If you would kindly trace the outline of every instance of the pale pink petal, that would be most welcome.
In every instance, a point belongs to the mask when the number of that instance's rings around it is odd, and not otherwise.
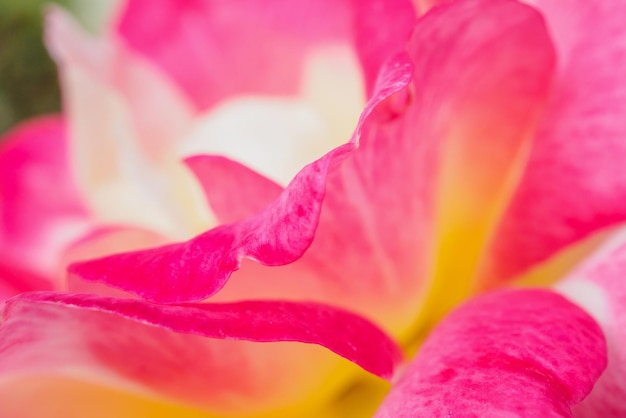
[[[71,377],[141,393],[150,392],[164,400],[170,399],[224,413],[266,409],[280,403],[296,403],[307,397],[316,385],[327,383],[332,373],[347,365],[339,358],[304,344],[254,344],[245,341],[270,342],[294,341],[322,345],[355,362],[371,372],[389,378],[401,358],[398,347],[372,324],[352,314],[321,305],[280,302],[243,302],[234,304],[157,305],[137,300],[42,292],[23,295],[10,301],[4,311],[0,334],[0,393],[11,393],[11,379],[22,377],[38,378],[48,376]]]
[[[151,301],[164,302],[178,302],[202,300],[218,291],[228,279],[233,270],[238,270],[241,258],[248,257],[267,265],[280,265],[295,261],[311,244],[318,221],[326,186],[327,172],[347,156],[354,148],[353,144],[347,144],[334,150],[321,159],[304,168],[283,192],[277,200],[260,212],[235,224],[220,226],[185,242],[147,250],[121,254],[70,266],[69,271],[83,279],[107,284],[129,292]]]
[[[198,155],[186,158],[185,162],[201,184],[208,199],[212,210],[219,222],[223,224],[237,221],[258,212],[277,198],[283,190],[281,186],[241,164],[227,158],[219,156]]]
[[[573,411],[576,418],[616,418],[626,416],[626,357],[626,236],[623,232],[614,238],[603,247],[582,266],[576,270],[565,280],[557,285],[558,289],[593,315],[603,329],[608,344],[608,367],[598,381],[590,395]]]
[[[75,184],[67,154],[68,148],[65,123],[60,117],[50,116],[34,119],[17,126],[2,138],[0,148],[0,252],[3,258],[19,260],[22,265],[30,270],[45,274],[55,267],[60,252],[67,243],[78,236],[87,226],[89,216]]]
[[[557,48],[559,60],[557,77],[551,101],[539,129],[531,155],[518,189],[500,226],[491,249],[492,259],[485,272],[490,280],[506,280],[545,259],[566,246],[601,229],[626,219],[626,173],[623,167],[626,159],[626,63],[626,3],[620,0],[598,1],[572,0],[531,0],[544,15]]]
[[[273,0],[216,1],[202,0],[129,0],[119,19],[118,30],[131,47],[150,58],[175,80],[193,100],[198,108],[204,109],[226,97],[243,93],[262,94],[289,94],[298,91],[304,60],[308,53],[316,46],[348,40],[350,35],[351,12],[348,1],[325,0],[309,1]]]
[[[104,40],[94,38],[87,34],[61,9],[55,7],[49,9],[46,15],[46,43],[59,68],[71,147],[72,164],[80,187],[91,208],[103,222],[137,225],[179,238],[189,237],[199,224],[205,229],[208,225],[206,208],[186,204],[194,195],[196,186],[175,155],[175,147],[187,133],[193,114],[192,106],[171,81],[146,60],[131,52],[115,38]]]
[[[521,290],[500,292],[481,297],[468,303],[452,313],[434,330],[381,406],[376,417],[479,417],[483,418],[518,417],[572,417],[571,408],[585,398],[606,366],[606,346],[602,332],[594,320],[581,309],[556,293],[543,290]]]

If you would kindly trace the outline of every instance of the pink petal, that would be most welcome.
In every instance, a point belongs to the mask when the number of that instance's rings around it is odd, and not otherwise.
[[[622,168],[626,157],[626,76],[626,28],[623,24],[626,18],[626,3],[619,0],[590,2],[582,0],[537,0],[532,2],[543,12],[552,33],[559,55],[558,75],[551,102],[541,123],[529,161],[517,191],[499,228],[491,250],[493,259],[485,274],[492,280],[506,280],[545,259],[566,246],[606,227],[626,220],[626,171]]]
[[[21,376],[37,382],[38,377],[76,378],[139,393],[147,391],[165,400],[171,399],[223,413],[266,409],[277,405],[301,402],[317,386],[329,383],[329,373],[336,373],[343,362],[321,350],[310,348],[302,344],[252,344],[241,340],[263,342],[296,341],[322,345],[355,362],[371,372],[388,378],[401,359],[398,347],[372,324],[352,314],[321,305],[280,302],[243,302],[235,304],[157,305],[137,300],[42,292],[23,295],[10,301],[4,311],[0,334],[0,393],[11,393],[11,382]]]
[[[219,222],[223,224],[237,221],[258,212],[277,198],[283,190],[281,186],[248,168],[228,158],[217,156],[197,155],[186,159],[185,162],[201,184],[208,199],[212,210]]]
[[[60,252],[67,243],[76,237],[86,228],[89,217],[74,181],[67,155],[67,140],[65,123],[59,116],[48,116],[31,120],[16,127],[2,138],[0,148],[0,241],[0,252],[3,258],[11,258],[17,260],[30,270],[45,274],[56,267]]]
[[[385,62],[403,49],[410,36],[416,22],[416,17],[414,7],[410,1],[400,0],[353,0],[355,27],[355,38],[356,48],[362,63],[368,93],[371,93],[380,70]]]
[[[626,360],[626,289],[626,242],[624,232],[602,248],[584,265],[575,271],[564,281],[558,284],[557,288],[593,315],[603,329],[608,345],[608,366],[591,393],[574,411],[577,418],[616,418],[626,416]]]
[[[70,265],[69,272],[87,280],[102,283],[119,288],[151,301],[170,303],[201,300],[217,292],[228,279],[233,270],[237,270],[243,257],[252,258],[266,265],[279,265],[291,262],[300,257],[310,244],[317,226],[321,205],[325,191],[326,176],[329,169],[347,156],[353,150],[353,144],[346,144],[306,167],[298,174],[276,201],[262,211],[237,223],[216,228],[186,242],[147,250],[121,254],[92,261]]]
[[[52,290],[52,284],[46,278],[20,267],[15,266],[13,260],[8,260],[0,259],[0,304],[3,304],[5,300],[18,294],[24,292],[36,290]]]
[[[429,337],[412,363],[381,406],[377,417],[440,417],[447,416],[480,417],[572,417],[571,408],[586,397],[606,365],[606,345],[600,328],[588,314],[558,294],[542,290],[521,290],[495,293],[477,299],[461,307],[444,320]]]
[[[452,2],[433,10],[418,21],[407,49],[408,57],[399,56],[386,67],[397,71],[380,76],[382,85],[394,86],[393,81],[411,81],[411,86],[389,97],[365,119],[359,132],[360,148],[329,179],[328,190],[315,240],[305,256],[316,269],[320,281],[345,298],[340,303],[365,315],[406,328],[422,307],[425,293],[434,287],[432,314],[436,316],[465,296],[481,249],[480,245],[469,245],[487,235],[493,212],[508,184],[502,173],[510,169],[509,164],[526,145],[527,133],[532,127],[548,94],[554,60],[553,51],[540,16],[527,6],[507,1]],[[429,264],[434,257],[440,261],[435,267]],[[434,281],[427,280],[434,273],[438,274]]]
[[[200,0],[129,0],[119,19],[118,29],[130,46],[152,60],[169,74],[192,99],[198,108],[204,109],[226,97],[244,93],[261,94],[288,94],[297,91],[304,60],[312,48],[330,43],[346,41],[350,34],[350,9],[347,1],[325,0],[298,2],[287,0],[251,0],[232,2]]]

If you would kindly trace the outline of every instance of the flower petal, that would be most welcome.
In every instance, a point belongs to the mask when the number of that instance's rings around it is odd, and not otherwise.
[[[283,190],[281,186],[237,162],[221,156],[198,155],[186,158],[185,162],[201,184],[207,197],[213,212],[221,224],[232,223],[258,212],[277,198]]]
[[[197,192],[195,183],[174,155],[175,147],[191,125],[193,110],[191,105],[169,80],[148,62],[130,51],[115,38],[106,40],[94,39],[80,29],[70,16],[59,7],[50,7],[46,15],[46,44],[58,65],[62,84],[65,112],[68,117],[72,162],[80,188],[91,208],[102,222],[138,225],[181,239],[189,237],[198,227],[205,228],[210,225],[205,207],[193,204]]]
[[[521,290],[495,293],[474,300],[450,314],[431,334],[410,366],[384,402],[376,417],[455,416],[504,417],[572,417],[571,408],[586,397],[606,365],[606,345],[600,328],[588,314],[556,293],[542,290]]]
[[[294,2],[289,0],[253,0],[230,2],[199,0],[180,1],[176,0],[129,0],[119,19],[118,29],[130,46],[152,60],[174,79],[200,109],[205,109],[226,97],[244,93],[259,94],[292,94],[299,86],[303,62],[310,50],[316,46],[350,39],[350,16],[349,2],[331,0]]]
[[[3,258],[18,260],[25,268],[46,275],[57,266],[59,254],[64,246],[83,232],[87,227],[89,216],[73,179],[70,164],[67,157],[67,140],[65,123],[60,117],[51,116],[34,119],[17,126],[2,138],[0,148],[0,244],[0,252]]]
[[[0,259],[0,304],[3,304],[5,300],[20,293],[37,290],[52,290],[52,285],[49,280],[23,268],[14,266],[13,260]]]
[[[626,3],[618,0],[591,2],[580,0],[531,0],[545,16],[558,51],[559,59],[557,78],[552,98],[539,130],[535,144],[515,195],[498,230],[491,249],[491,264],[485,267],[485,275],[492,281],[507,280],[552,255],[566,246],[606,227],[626,220],[626,171],[622,168],[626,156],[626,76],[626,27],[622,24],[626,18]]]
[[[329,179],[328,190],[315,240],[305,255],[322,281],[343,299],[336,302],[395,329],[408,329],[421,310],[430,318],[421,318],[423,323],[432,323],[471,292],[471,281],[503,198],[509,191],[509,177],[514,176],[513,162],[523,153],[541,108],[548,96],[554,61],[554,52],[540,15],[528,7],[512,1],[464,1],[446,3],[419,19],[407,48],[407,54],[395,56],[380,75],[379,84],[397,89],[367,117],[363,118],[359,131],[360,147]]]
[[[342,362],[324,352],[305,345],[252,344],[244,341],[271,342],[295,341],[322,345],[355,362],[373,373],[389,378],[401,358],[398,347],[375,326],[355,315],[322,305],[267,301],[226,304],[157,305],[137,300],[59,293],[40,292],[20,295],[7,303],[0,328],[0,385],[10,394],[12,379],[54,376],[79,379],[145,395],[158,396],[166,402],[170,399],[224,413],[276,407],[277,403],[302,402],[314,387],[329,379],[331,374],[340,372]]]
[[[233,270],[237,270],[243,257],[252,258],[266,265],[280,265],[295,261],[310,245],[316,228],[325,191],[327,171],[342,160],[354,149],[354,144],[346,144],[306,167],[298,174],[277,200],[260,212],[235,224],[220,226],[185,242],[147,250],[120,254],[92,261],[74,264],[69,267],[69,272],[86,280],[103,283],[119,288],[151,301],[166,303],[202,300],[218,291],[228,279]]]
[[[405,0],[358,0],[353,2],[355,18],[355,38],[356,48],[362,64],[367,88],[368,96],[372,91],[379,73],[384,64],[388,59],[404,49],[416,22],[416,13],[412,3]]]
[[[410,44],[410,50],[416,67],[415,88],[426,90],[417,94],[415,106],[407,117],[417,121],[416,128],[405,133],[429,144],[438,163],[428,177],[435,180],[437,189],[432,199],[435,210],[434,224],[435,260],[431,268],[431,286],[429,299],[422,309],[435,320],[473,291],[474,281],[493,231],[512,193],[531,146],[535,129],[549,98],[555,63],[555,52],[542,16],[532,8],[517,2],[492,0],[447,2],[432,9],[423,16]]]
[[[557,289],[589,312],[601,326],[607,339],[608,351],[608,366],[591,393],[574,411],[577,418],[589,418],[598,417],[615,418],[626,416],[626,405],[623,400],[626,399],[626,333],[626,283],[624,279],[626,272],[626,235],[623,230],[614,237],[580,267],[574,271],[563,281],[556,285]]]

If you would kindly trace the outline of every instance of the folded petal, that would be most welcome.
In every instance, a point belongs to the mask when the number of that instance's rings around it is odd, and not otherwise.
[[[0,250],[1,258],[18,260],[24,268],[46,275],[57,266],[59,254],[63,247],[87,228],[89,216],[74,180],[68,156],[67,132],[65,122],[57,115],[34,119],[17,126],[2,138],[0,148],[0,237]]]
[[[590,395],[574,410],[574,417],[587,418],[597,417],[616,418],[626,416],[626,405],[623,401],[626,397],[626,331],[626,235],[623,231],[602,247],[586,262],[555,287],[558,290],[585,309],[598,321],[607,339],[608,351],[608,367],[598,381]]]
[[[452,313],[434,330],[381,406],[376,417],[438,417],[449,416],[504,417],[572,417],[571,408],[585,398],[606,366],[606,346],[602,331],[593,319],[580,308],[554,292],[542,290],[500,291],[474,300]]]
[[[8,302],[0,329],[0,382],[3,404],[9,403],[13,379],[29,379],[36,384],[38,380],[56,376],[60,379],[80,379],[88,383],[115,387],[119,390],[208,409],[213,412],[261,410],[302,402],[314,387],[328,381],[333,373],[342,382],[341,363],[334,356],[306,345],[253,344],[245,341],[267,342],[294,341],[323,345],[375,373],[388,378],[401,358],[398,347],[372,324],[352,314],[321,305],[266,301],[231,304],[159,305],[132,299],[122,299],[84,295],[40,292],[21,295]]]
[[[318,221],[325,190],[327,171],[347,156],[354,149],[354,144],[347,144],[329,153],[321,159],[304,168],[274,202],[263,210],[250,217],[233,224],[218,227],[188,241],[147,250],[125,253],[87,262],[74,264],[69,267],[69,272],[83,279],[106,284],[129,292],[151,301],[170,303],[201,300],[220,290],[233,271],[238,269],[242,258],[248,257],[267,265],[283,265],[294,261],[301,256],[311,243]]]
[[[551,100],[540,125],[536,139],[518,188],[497,231],[490,251],[492,255],[484,273],[489,280],[496,281],[507,280],[549,257],[565,247],[601,229],[626,220],[626,171],[622,168],[626,156],[626,76],[626,29],[623,24],[626,17],[626,3],[616,0],[590,2],[582,0],[553,1],[549,0],[528,1],[537,7],[544,15],[555,43],[559,58],[556,80]]]

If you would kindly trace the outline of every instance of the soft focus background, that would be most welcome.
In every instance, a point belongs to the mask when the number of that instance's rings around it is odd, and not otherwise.
[[[72,11],[87,28],[93,32],[98,32],[106,18],[112,10],[115,0],[58,0],[53,2],[42,0],[0,0],[0,135],[5,132],[13,125],[19,121],[36,115],[57,112],[60,108],[60,97],[55,66],[47,53],[42,41],[43,19],[43,12],[46,6],[55,3]]]

